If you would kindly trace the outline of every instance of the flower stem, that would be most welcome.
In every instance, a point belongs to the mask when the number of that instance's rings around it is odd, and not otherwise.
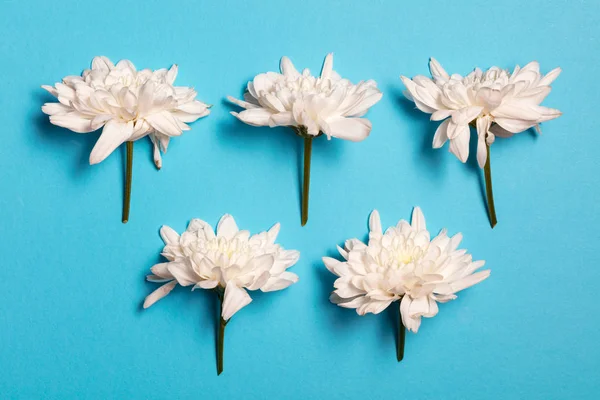
[[[133,150],[133,141],[126,141],[126,172],[124,192],[124,197],[122,219],[122,223],[127,223],[129,219],[130,204],[132,177]]]
[[[217,375],[220,375],[223,371],[223,365],[224,343],[224,338],[225,328],[228,321],[225,321],[222,317],[223,301],[223,297],[219,294],[220,304],[221,302],[219,317],[218,315],[219,323],[218,327],[217,346]]]
[[[310,179],[311,160],[312,146],[312,142],[313,138],[305,136],[304,139],[304,166],[303,189],[302,193],[301,216],[301,225],[304,226],[306,225],[308,218],[309,197]]]
[[[490,145],[486,144],[487,156],[486,162],[484,168],[485,183],[486,187],[486,191],[488,210],[490,221],[491,227],[494,228],[497,223],[496,213],[495,208],[493,196],[492,181],[491,172],[490,149]]]
[[[399,317],[397,337],[397,361],[400,362],[402,361],[404,356],[405,340],[405,336],[406,330],[403,324],[402,320],[402,316],[400,311],[400,307],[398,307],[398,317]]]

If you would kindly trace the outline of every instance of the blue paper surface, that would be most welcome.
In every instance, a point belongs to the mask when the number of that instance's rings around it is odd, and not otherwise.
[[[516,1],[493,2],[371,1],[144,1],[60,2],[0,0],[0,251],[0,398],[13,399],[221,399],[568,399],[594,399],[600,389],[600,322],[595,284],[600,280],[599,228],[599,149],[600,1]],[[464,247],[493,270],[490,278],[441,307],[438,317],[424,320],[419,333],[407,335],[405,361],[395,361],[395,306],[380,315],[360,317],[327,301],[334,278],[319,261],[347,238],[366,238],[368,213],[377,207],[385,227],[409,216],[414,205],[421,206],[433,234],[444,227],[464,234]],[[127,225],[121,224],[124,149],[97,166],[88,166],[88,156],[99,133],[83,135],[50,125],[40,106],[53,98],[39,87],[86,69],[95,55],[129,59],[139,68],[161,68],[179,64],[177,84],[195,86],[202,101],[215,105],[210,116],[193,123],[193,130],[173,140],[159,172],[154,169],[149,140],[135,143],[131,219]],[[433,150],[430,143],[437,125],[403,98],[399,75],[428,74],[427,61],[433,55],[449,72],[468,73],[476,66],[511,68],[537,59],[545,73],[558,66],[564,69],[543,105],[563,110],[563,117],[544,124],[542,137],[530,131],[493,144],[491,161],[499,225],[491,231],[482,194],[482,175],[473,156],[465,166],[445,149]],[[233,213],[240,227],[258,233],[281,221],[280,244],[303,253],[293,269],[301,282],[279,293],[260,294],[227,325],[224,374],[215,376],[215,295],[179,287],[149,310],[141,310],[142,299],[157,287],[143,279],[163,248],[157,231],[164,223],[181,232],[194,216],[215,224],[224,213]],[[351,80],[376,79],[385,97],[367,114],[374,126],[370,137],[359,144],[321,138],[314,143],[309,223],[300,228],[300,139],[287,129],[252,128],[231,117],[226,95],[240,96],[247,81],[260,72],[277,70],[280,57],[288,54],[298,68],[310,67],[317,74],[328,51],[335,54],[334,69]]]

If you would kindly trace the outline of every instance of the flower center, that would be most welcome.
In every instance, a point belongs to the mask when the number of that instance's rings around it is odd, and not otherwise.
[[[214,252],[225,257],[230,260],[235,257],[236,258],[244,256],[250,256],[251,250],[246,241],[241,241],[238,239],[229,240],[222,237],[218,237],[211,240],[205,242],[204,249],[207,252]]]

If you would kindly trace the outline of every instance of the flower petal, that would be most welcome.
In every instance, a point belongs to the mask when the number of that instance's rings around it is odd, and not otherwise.
[[[328,125],[328,129],[324,132],[331,136],[342,139],[349,140],[355,142],[361,141],[370,135],[371,127],[371,123],[368,119],[362,118],[350,118],[338,117],[327,121]]]
[[[448,127],[451,121],[451,119],[447,119],[441,123],[436,130],[433,140],[433,145],[432,143],[433,148],[441,148],[445,143],[448,139],[447,133]]]
[[[167,283],[158,288],[145,298],[145,300],[143,304],[143,308],[146,309],[170,293],[176,286],[177,282],[173,280],[173,281]]]
[[[228,282],[225,289],[221,316],[226,322],[238,311],[250,303],[252,299],[244,289],[238,287],[234,284],[232,282]]]
[[[272,113],[266,109],[260,108],[256,108],[252,109],[248,109],[239,113],[233,112],[230,113],[241,121],[249,125],[254,126],[268,126]]]
[[[380,217],[380,216],[377,210],[373,210],[369,218],[369,224],[370,234],[375,234],[373,235],[381,236],[383,233]]]
[[[296,78],[300,76],[299,72],[296,69],[291,61],[288,57],[284,56],[283,58],[282,56],[280,63],[280,67],[281,73],[287,77],[294,78]]]
[[[329,53],[326,57],[323,64],[321,74],[321,78],[326,79],[330,78],[333,70],[333,53]]]
[[[239,230],[239,229],[233,217],[229,214],[225,214],[220,220],[217,226],[217,237],[224,237],[228,239],[232,239]]]
[[[450,146],[449,151],[456,155],[459,160],[464,163],[466,162],[469,154],[469,148],[470,134],[469,130],[468,125],[462,129],[461,129],[454,139],[450,139]]]
[[[169,271],[181,286],[187,286],[194,285],[202,279],[192,270],[192,268],[186,264],[179,262],[171,262],[168,267],[168,271]]]
[[[118,147],[130,138],[133,132],[133,122],[124,123],[118,122],[114,120],[110,120],[105,126],[101,135],[91,152],[89,161],[92,166],[102,161]]]
[[[413,209],[411,224],[412,228],[416,230],[417,231],[426,231],[426,224],[424,216],[420,208],[418,206]]]

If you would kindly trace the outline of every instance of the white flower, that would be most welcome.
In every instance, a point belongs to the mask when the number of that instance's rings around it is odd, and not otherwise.
[[[103,132],[90,154],[90,164],[100,163],[120,145],[127,141],[134,141],[148,135],[154,144],[154,157],[157,168],[161,167],[160,151],[166,152],[171,137],[178,136],[191,128],[187,124],[209,114],[208,106],[195,99],[197,93],[191,88],[173,86],[177,73],[177,66],[173,65],[169,70],[163,69],[152,71],[148,69],[138,71],[130,61],[122,60],[115,65],[107,57],[95,57],[92,62],[92,69],[85,70],[81,76],[68,76],[54,86],[41,86],[57,98],[60,103],[46,103],[42,108],[43,112],[49,115],[51,123],[79,133],[88,133],[103,127]]]
[[[366,138],[371,130],[371,121],[361,117],[376,103],[381,99],[382,94],[377,88],[375,80],[362,81],[355,85],[346,79],[342,79],[333,69],[333,54],[328,54],[325,59],[320,77],[313,77],[307,68],[300,74],[292,63],[287,57],[282,57],[280,65],[281,73],[269,72],[258,75],[247,85],[247,91],[244,96],[244,101],[229,97],[230,101],[246,109],[239,113],[230,113],[247,124],[255,126],[286,126],[302,128],[305,134],[316,136],[323,132],[329,139],[333,137],[355,141],[360,141]]]
[[[538,62],[532,62],[521,68],[517,66],[512,73],[494,66],[485,72],[478,68],[465,77],[457,74],[449,75],[433,57],[430,61],[430,69],[433,79],[419,75],[411,79],[400,76],[407,89],[405,95],[414,102],[421,111],[431,114],[431,120],[436,121],[444,120],[438,128],[433,139],[433,148],[441,148],[446,141],[450,139],[450,151],[458,157],[462,162],[466,162],[469,154],[470,123],[476,125],[478,137],[477,158],[480,168],[484,167],[487,157],[486,146],[494,142],[495,136],[508,137],[533,127],[539,128],[538,124],[558,117],[563,114],[558,110],[539,105],[551,91],[550,85],[562,71],[558,67],[544,76],[540,73]]]
[[[192,290],[223,288],[224,292],[222,317],[226,322],[237,311],[252,301],[246,290],[259,290],[266,292],[281,290],[298,281],[298,275],[285,271],[298,261],[300,253],[295,250],[284,250],[280,245],[274,244],[280,228],[279,222],[268,231],[251,236],[248,231],[239,230],[232,216],[226,214],[219,220],[216,236],[210,224],[198,219],[192,220],[187,229],[181,236],[168,226],[162,226],[160,233],[165,245],[162,254],[169,262],[156,264],[151,268],[152,274],[147,277],[149,281],[166,283],[145,299],[144,308],[147,308],[166,295],[178,284],[185,286],[193,286]]]
[[[485,261],[473,261],[471,254],[457,248],[462,239],[461,233],[449,238],[444,229],[432,241],[426,227],[424,217],[419,207],[414,207],[411,224],[403,220],[383,233],[379,215],[376,210],[372,212],[369,221],[369,240],[367,245],[357,239],[346,240],[345,249],[337,248],[346,261],[342,262],[325,256],[323,260],[328,270],[339,277],[334,284],[335,290],[331,296],[331,301],[342,307],[355,309],[360,316],[369,313],[380,313],[396,300],[401,300],[400,309],[404,326],[413,332],[417,332],[421,322],[421,317],[434,317],[438,312],[438,302],[446,302],[456,298],[455,293],[478,283],[487,278],[491,274],[489,270],[474,272],[484,265]]]

